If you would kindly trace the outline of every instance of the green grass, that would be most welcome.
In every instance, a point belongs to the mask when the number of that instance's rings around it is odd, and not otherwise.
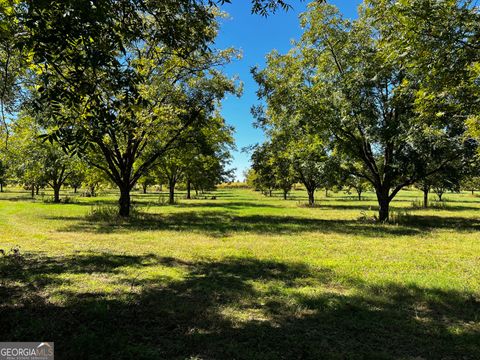
[[[27,191],[0,194],[0,248],[8,249],[19,245],[21,256],[0,257],[0,340],[5,341],[55,341],[57,359],[480,359],[480,198],[469,194],[446,194],[447,205],[430,210],[414,209],[411,203],[422,198],[419,192],[404,190],[393,204],[396,225],[376,225],[369,220],[376,212],[375,196],[369,192],[366,200],[360,202],[342,192],[327,198],[318,193],[319,207],[305,208],[305,193],[296,191],[292,200],[284,201],[279,196],[268,198],[249,190],[222,190],[202,200],[181,200],[177,206],[163,206],[158,194],[135,195],[135,217],[127,221],[108,216],[110,206],[115,204],[114,193],[91,199],[77,197],[74,204],[54,204],[29,200]]]

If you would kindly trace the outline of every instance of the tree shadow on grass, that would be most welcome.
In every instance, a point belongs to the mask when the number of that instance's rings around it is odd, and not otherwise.
[[[480,202],[480,197],[476,196],[472,196],[471,194],[462,194],[461,193],[462,197],[461,199],[448,197],[452,194],[447,194],[443,197],[443,201],[447,203],[455,203],[474,204],[479,204]]]
[[[480,218],[452,217],[425,215],[409,215],[400,220],[400,224],[404,226],[411,227],[425,231],[429,231],[437,229],[445,229],[454,230],[458,232],[473,232],[480,231]]]
[[[476,359],[480,357],[479,295],[391,283],[382,285],[366,283],[360,279],[344,277],[327,268],[310,267],[301,263],[285,263],[249,258],[229,258],[217,261],[186,261],[149,255],[138,257],[107,254],[89,254],[60,258],[26,258],[22,263],[0,268],[8,277],[3,280],[3,295],[0,299],[0,338],[16,341],[48,339],[55,342],[57,356],[61,359],[330,359]],[[105,276],[114,273],[122,275],[123,267],[146,267],[152,266],[181,269],[185,276],[180,279],[152,278],[140,280],[126,294],[101,292],[83,292],[80,285],[73,291],[62,288],[62,274],[81,273],[84,266],[86,276],[95,273]],[[61,292],[66,301],[61,305],[50,302],[48,296],[51,291]],[[12,293],[19,290],[35,294],[27,301],[21,296],[11,303]],[[132,282],[127,273],[116,278],[119,284]],[[59,263],[64,265],[61,273],[58,268]]]
[[[62,225],[57,231],[64,232],[78,232],[109,233],[135,231],[173,231],[192,232],[221,237],[229,236],[235,233],[244,232],[259,234],[295,234],[309,232],[345,234],[359,235],[373,237],[411,236],[437,229],[451,229],[469,232],[480,230],[480,219],[471,218],[410,215],[402,217],[397,225],[378,224],[356,220],[319,219],[288,216],[262,215],[250,215],[238,216],[228,211],[189,211],[166,214],[157,214],[147,213],[125,220],[114,219],[110,221],[90,219],[85,217],[72,217],[50,216],[45,218],[51,220],[62,221]]]
[[[221,200],[216,201],[194,202],[183,202],[178,205],[178,207],[183,208],[220,208],[234,210],[239,210],[252,208],[279,209],[284,209],[285,207],[281,205],[277,205],[269,203],[257,203],[253,201],[230,201],[224,202]]]
[[[25,196],[20,195],[16,196],[0,197],[0,202],[8,201],[11,202],[34,202],[38,201],[38,199],[32,198],[29,196]]]
[[[73,274],[84,274],[105,273],[114,274],[118,273],[120,268],[127,266],[132,268],[144,266],[156,258],[152,255],[140,257],[125,255],[98,254],[80,255],[74,255],[66,257],[47,257],[38,252],[36,256],[6,257],[0,258],[0,277],[3,282],[9,282],[13,283],[22,282],[26,286],[17,292],[4,286],[0,286],[0,298],[6,298],[8,294],[11,300],[26,298],[34,293],[39,286],[44,286],[61,283],[65,284],[68,280],[62,280],[58,279],[58,275]],[[26,289],[30,291],[23,291]]]
[[[350,201],[349,204],[342,204],[342,200],[338,201],[334,200],[332,201],[320,202],[316,203],[319,208],[323,208],[331,210],[340,210],[338,211],[347,210],[378,211],[378,204],[375,200]],[[410,205],[400,206],[398,202],[393,202],[390,211],[404,211],[408,212],[425,211],[425,210],[432,211],[480,211],[480,206],[470,206],[466,203],[453,205],[446,202],[444,207],[429,207],[427,210],[422,207],[414,207]]]
[[[137,217],[133,217],[127,220],[117,219],[110,221],[89,219],[85,217],[73,217],[51,216],[45,218],[49,220],[62,221],[62,226],[57,231],[64,232],[80,232],[107,233],[141,231],[178,231],[199,233],[217,237],[223,237],[230,236],[235,233],[244,232],[275,235],[282,234],[295,234],[307,232],[351,234],[378,237],[414,235],[422,231],[413,227],[402,226],[377,225],[370,223],[365,223],[355,220],[339,220],[319,219],[285,216],[263,215],[253,215],[237,216],[228,211],[189,211],[184,212],[165,214],[141,214]]]
[[[75,201],[71,202],[73,203],[67,203],[63,205],[87,206],[91,207],[100,206],[118,206],[118,199],[114,198],[108,199],[95,198],[89,197],[91,198],[81,198],[86,200]],[[44,204],[61,205],[63,204],[61,203],[55,203],[51,201],[49,202],[43,202]]]

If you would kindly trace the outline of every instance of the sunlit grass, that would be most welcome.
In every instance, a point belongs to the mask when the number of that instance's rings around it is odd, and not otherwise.
[[[428,210],[412,208],[412,202],[421,200],[421,192],[403,191],[393,205],[393,211],[403,214],[397,224],[378,225],[369,220],[376,212],[375,195],[369,192],[363,202],[343,193],[317,194],[318,207],[305,207],[305,193],[296,190],[287,202],[277,193],[272,199],[249,190],[223,190],[196,200],[185,200],[179,192],[179,205],[166,206],[158,194],[134,194],[136,213],[131,220],[92,216],[96,209],[116,206],[115,194],[108,193],[94,199],[68,194],[75,203],[58,205],[30,199],[28,192],[18,191],[0,194],[0,248],[7,250],[19,245],[21,256],[0,259],[2,312],[1,338],[11,340],[54,340],[60,358],[198,358],[202,359],[355,358],[480,358],[480,197],[469,194],[445,194],[446,206]]]

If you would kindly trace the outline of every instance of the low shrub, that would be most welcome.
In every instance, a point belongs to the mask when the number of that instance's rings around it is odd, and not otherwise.
[[[448,207],[448,205],[445,199],[442,201],[433,201],[430,203],[430,207],[434,209],[447,209]]]
[[[319,208],[321,207],[321,203],[319,202],[312,205],[311,205],[307,202],[302,201],[298,201],[297,204],[298,207],[309,208]]]
[[[170,205],[169,196],[168,194],[160,194],[157,204],[158,205],[163,206],[174,205],[178,205],[179,203],[178,198],[176,195],[174,198],[174,203]]]
[[[59,204],[60,203],[63,204],[74,204],[78,203],[78,201],[77,197],[67,196],[69,195],[62,197],[61,196]],[[45,196],[43,193],[42,196],[42,201],[45,203],[55,203],[54,201],[54,197],[50,196]]]
[[[414,209],[420,209],[424,208],[424,206],[423,201],[416,199],[411,202],[411,207]]]
[[[366,211],[362,210],[360,213],[360,217],[357,220],[363,223],[370,223],[368,224],[376,223],[378,220],[375,214],[370,214]]]
[[[117,222],[127,220],[119,215],[119,210],[117,205],[103,204],[98,204],[93,206],[87,215],[87,219],[91,221],[108,222]],[[141,212],[139,207],[132,204],[130,210],[130,215],[128,219],[142,219],[145,215],[148,210],[143,208]]]
[[[396,210],[391,210],[389,219],[388,223],[397,225],[401,224],[405,224],[411,222],[414,217],[414,216],[409,213],[408,211]]]
[[[441,201],[437,200],[430,201],[428,205],[428,208],[433,209],[444,209],[448,208],[447,201],[446,203],[445,199]],[[412,209],[425,209],[423,201],[417,200],[411,201],[411,205]]]

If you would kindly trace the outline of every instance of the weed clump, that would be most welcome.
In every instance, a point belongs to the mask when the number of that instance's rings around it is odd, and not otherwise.
[[[86,216],[88,220],[96,222],[118,222],[126,220],[126,219],[120,216],[119,213],[118,206],[112,205],[99,204],[92,206],[92,208]],[[130,214],[128,219],[143,219],[145,216],[145,210],[141,212],[138,206],[132,205],[130,209]]]

